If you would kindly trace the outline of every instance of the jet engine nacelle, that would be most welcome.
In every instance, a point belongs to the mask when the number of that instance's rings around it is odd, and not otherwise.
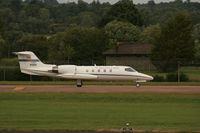
[[[58,76],[62,78],[69,79],[85,80],[88,80],[97,79],[97,76],[96,75],[86,74],[77,74],[76,71],[76,66],[74,65],[61,65],[59,66],[58,67],[58,71],[59,75]]]
[[[75,73],[75,69],[76,69],[75,65],[59,65],[58,68],[58,73],[67,73],[74,74]]]

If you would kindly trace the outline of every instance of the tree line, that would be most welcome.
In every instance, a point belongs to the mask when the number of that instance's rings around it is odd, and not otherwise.
[[[118,42],[135,42],[148,43],[154,46],[153,47],[151,57],[152,61],[157,68],[162,71],[174,71],[175,66],[179,61],[200,60],[200,3],[196,3],[188,1],[177,0],[167,3],[161,3],[157,4],[152,0],[145,4],[139,4],[135,5],[132,0],[120,0],[116,3],[112,5],[109,3],[100,3],[98,0],[91,3],[87,3],[82,0],[78,0],[78,3],[70,2],[62,4],[58,3],[57,0],[8,0],[4,1],[0,1],[0,64],[11,64],[16,65],[17,61],[12,59],[12,52],[27,50],[35,52],[40,58],[46,62],[57,63],[90,64],[104,64],[104,57],[102,53],[106,50],[113,47],[117,47]],[[163,61],[162,63],[158,63],[158,61]]]

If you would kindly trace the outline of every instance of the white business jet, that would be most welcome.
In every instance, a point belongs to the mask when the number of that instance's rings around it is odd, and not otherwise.
[[[82,80],[131,80],[136,81],[136,86],[139,87],[141,82],[145,82],[149,80],[153,80],[153,77],[142,73],[140,73],[128,66],[86,66],[66,65],[54,65],[46,64],[42,63],[34,53],[29,51],[25,51],[21,52],[14,52],[14,54],[18,55],[19,62],[21,71],[23,73],[31,75],[45,76],[61,78],[68,79],[72,79],[77,80],[77,87],[81,87],[82,85]]]

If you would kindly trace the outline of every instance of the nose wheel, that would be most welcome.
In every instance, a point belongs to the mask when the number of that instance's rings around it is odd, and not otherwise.
[[[82,80],[77,80],[76,86],[78,87],[82,87]]]
[[[137,82],[136,85],[136,87],[140,88],[138,87],[140,87],[140,83]]]

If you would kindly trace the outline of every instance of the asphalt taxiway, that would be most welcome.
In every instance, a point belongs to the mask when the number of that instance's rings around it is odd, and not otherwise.
[[[187,93],[185,94],[191,93],[196,94],[196,93],[200,94],[200,86],[142,86],[138,88],[134,86],[125,86],[101,85],[86,85],[80,88],[77,87],[72,85],[0,85],[0,92],[56,92],[75,93]]]

